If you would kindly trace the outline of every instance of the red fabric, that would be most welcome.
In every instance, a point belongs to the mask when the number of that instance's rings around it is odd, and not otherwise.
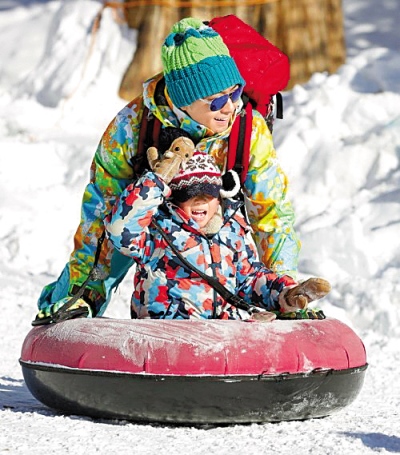
[[[366,365],[366,355],[364,345],[354,331],[340,321],[330,318],[323,320],[279,321],[268,323],[233,321],[125,320],[100,318],[88,319],[76,319],[46,326],[35,327],[27,335],[22,348],[21,361],[88,370],[99,370],[136,373],[184,375],[241,375],[245,374],[264,375],[287,373],[306,373],[318,369],[344,370]]]
[[[256,109],[265,117],[272,96],[286,87],[290,78],[290,65],[288,57],[280,50],[250,26],[234,15],[228,15],[212,19],[209,24],[223,39],[236,63],[242,76],[246,82],[244,93],[256,102]],[[249,103],[246,118],[246,130],[242,162],[243,168],[241,175],[241,183],[243,184],[247,174],[249,160],[252,119],[251,107]],[[238,117],[233,125],[229,140],[229,150],[227,168],[231,170],[235,166],[239,132],[240,117]]]
[[[229,170],[233,169],[236,160],[236,152],[238,144],[239,130],[240,122],[240,118],[238,115],[233,124],[229,137],[229,152],[234,151],[235,153],[228,153],[227,165],[227,169]]]
[[[241,184],[243,185],[246,178],[249,164],[249,159],[251,139],[252,123],[252,107],[250,103],[246,107],[246,123],[243,148],[243,154],[241,163],[243,167],[240,177]],[[239,133],[241,116],[237,116],[233,125],[231,132],[229,136],[229,150],[227,164],[227,169],[229,170],[234,168],[236,160],[236,156],[239,138]]]
[[[247,175],[250,157],[251,136],[252,128],[252,119],[253,121],[252,107],[249,103],[246,107],[246,125],[245,129],[246,133],[244,137],[244,145],[242,162],[243,170],[241,174],[241,182],[243,185]]]
[[[250,26],[234,15],[228,15],[212,19],[209,24],[220,35],[227,46],[238,67],[241,74],[246,81],[245,93],[262,106],[268,104],[271,96],[284,89],[287,85],[290,78],[290,67],[288,57],[280,50]]]

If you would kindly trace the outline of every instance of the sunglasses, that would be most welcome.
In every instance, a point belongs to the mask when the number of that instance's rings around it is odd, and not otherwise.
[[[240,98],[242,94],[243,90],[243,86],[238,86],[233,92],[229,94],[225,94],[213,99],[213,100],[210,101],[202,98],[199,99],[205,103],[209,104],[210,108],[211,111],[216,112],[214,111],[218,111],[221,109],[225,106],[229,99],[231,99],[232,103],[236,103]]]

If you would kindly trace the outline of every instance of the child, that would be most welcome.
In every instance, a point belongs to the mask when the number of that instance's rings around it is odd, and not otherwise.
[[[182,154],[182,148],[195,146],[186,138],[176,149],[180,152],[179,159],[173,164],[173,150],[165,153],[160,161],[154,159],[154,150],[148,150],[149,162],[153,170],[147,172],[135,183],[127,187],[105,222],[107,234],[116,249],[123,254],[131,257],[137,262],[131,306],[131,318],[180,319],[204,318],[209,319],[257,319],[272,320],[276,315],[269,311],[292,311],[306,306],[309,301],[322,297],[329,292],[330,286],[324,279],[314,279],[297,286],[291,277],[284,275],[280,276],[268,269],[259,261],[257,249],[251,235],[251,229],[240,211],[241,202],[230,199],[239,189],[240,184],[233,174],[231,189],[224,188],[221,173],[211,156],[197,151],[190,157],[191,153]],[[262,312],[253,314],[229,303],[203,278],[189,267],[178,257],[173,248],[177,249],[190,264],[204,274],[215,278],[233,294],[238,295],[246,302],[259,308]],[[169,241],[159,232],[160,228],[168,237]],[[287,300],[285,294],[292,298]]]

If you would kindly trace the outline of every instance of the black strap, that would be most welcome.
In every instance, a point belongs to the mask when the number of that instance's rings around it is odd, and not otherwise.
[[[283,98],[281,93],[279,92],[277,92],[275,96],[276,98],[276,117],[280,119],[283,119]]]
[[[152,146],[158,148],[158,143],[161,126],[161,122],[154,115],[150,114],[148,109],[146,108],[147,119],[146,126],[146,130],[145,134],[143,151],[146,153],[147,149]],[[164,93],[165,89],[165,79],[161,78],[157,83],[154,94],[155,103],[159,106],[160,105],[166,105],[167,103]]]
[[[153,136],[154,124],[156,120],[154,116],[148,114],[148,110],[147,107],[143,114],[147,113],[146,114],[147,119],[145,123],[146,127],[145,132],[143,147],[143,153],[146,154],[146,150],[150,147],[153,146]]]
[[[188,261],[183,256],[179,251],[173,244],[169,237],[157,223],[153,219],[152,226],[156,229],[171,248],[172,250],[185,267],[193,271],[206,281],[209,285],[215,289],[217,293],[221,295],[225,300],[235,307],[246,311],[251,314],[261,311],[253,305],[249,304],[235,294],[232,293],[227,289],[216,279],[207,275],[198,269],[194,266]]]
[[[134,177],[138,179],[144,170],[149,168],[146,151],[149,147],[153,146],[158,147],[158,141],[161,128],[161,122],[149,110],[146,105],[145,107],[144,105],[141,119],[139,135],[137,151],[135,155],[131,160],[132,165],[134,172]],[[166,105],[167,103],[164,93],[165,87],[165,79],[163,78],[157,83],[154,96],[157,105]]]
[[[244,169],[243,161],[244,153],[244,149],[246,130],[246,106],[250,99],[244,94],[242,97],[243,102],[243,106],[240,116],[239,128],[237,146],[235,159],[235,163],[233,169],[239,176],[241,179],[241,175]]]

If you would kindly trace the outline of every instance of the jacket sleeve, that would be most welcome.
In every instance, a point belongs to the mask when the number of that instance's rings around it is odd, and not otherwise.
[[[249,303],[260,307],[269,311],[274,310],[279,310],[280,307],[278,302],[280,294],[284,287],[293,285],[296,283],[289,275],[280,275],[269,269],[259,261],[256,247],[250,233],[243,237],[243,248],[239,251],[237,275],[238,287],[238,295]]]
[[[109,125],[102,137],[97,149],[91,166],[90,181],[85,189],[82,202],[80,223],[74,237],[74,249],[70,257],[69,266],[69,293],[75,284],[80,285],[87,277],[93,267],[98,241],[104,231],[103,219],[110,211],[115,202],[121,193],[132,180],[134,176],[132,158],[136,155],[141,117],[143,111],[141,97],[121,110]],[[110,264],[113,248],[111,242],[104,242],[99,259],[98,267],[103,277],[108,277],[110,270]],[[90,282],[89,287],[101,297],[105,295],[104,280]]]
[[[123,254],[131,257],[137,260],[145,260],[145,257],[151,255],[151,251],[152,246],[149,231],[149,226],[154,216],[158,211],[159,207],[170,193],[170,188],[152,172],[147,172],[134,184],[130,184],[123,192],[111,212],[104,221],[107,234],[114,247]]]
[[[295,218],[293,208],[287,196],[288,188],[287,178],[278,161],[274,147],[271,134],[262,116],[253,110],[253,127],[248,171],[245,183],[245,201],[250,223],[254,231],[254,236],[261,260],[270,269],[281,274],[287,274],[296,279],[300,243],[294,228]]]

